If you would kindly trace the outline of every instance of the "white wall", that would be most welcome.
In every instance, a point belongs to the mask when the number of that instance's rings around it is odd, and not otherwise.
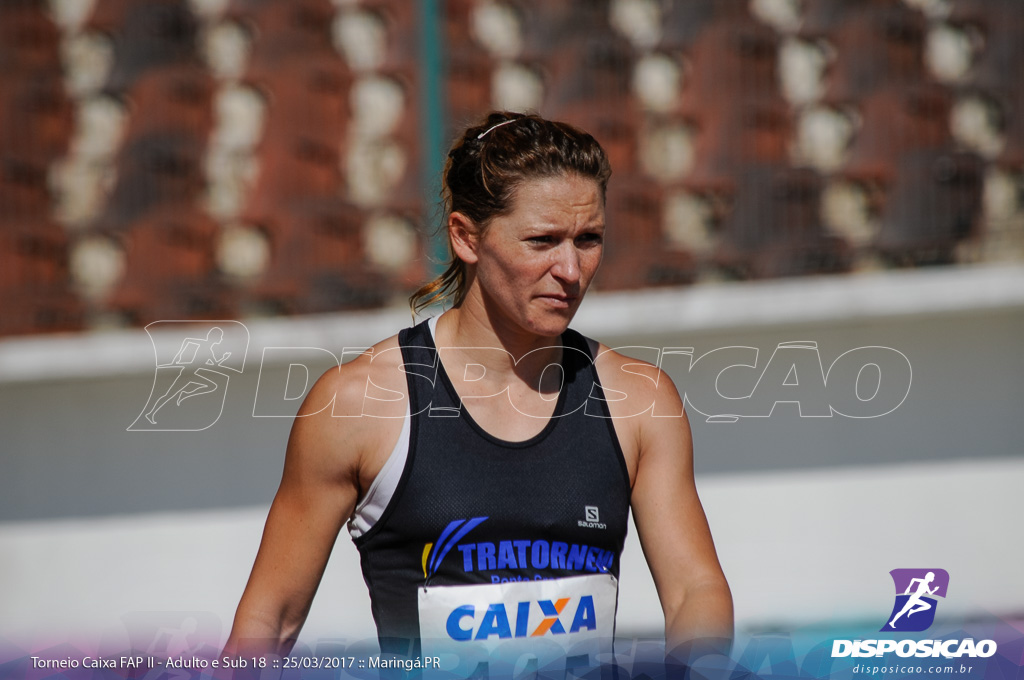
[[[1016,525],[1024,514],[1024,459],[802,472],[714,475],[700,481],[699,489],[735,599],[738,628],[744,630],[866,620],[881,625],[893,600],[888,570],[901,567],[941,567],[951,574],[949,596],[942,606],[942,616],[969,616],[984,612],[1008,614],[1024,609],[1024,596],[1015,585],[1024,554]],[[0,600],[4,602],[0,637],[27,642],[47,638],[124,636],[132,617],[163,616],[163,612],[190,613],[203,621],[212,635],[225,637],[257,547],[266,513],[263,508],[0,524]],[[360,639],[373,636],[373,625],[354,547],[346,536],[340,537],[301,638],[311,645],[321,638]],[[657,634],[661,627],[660,605],[632,527],[622,565],[618,630],[623,635]]]
[[[913,364],[913,385],[905,403],[883,419],[804,419],[785,403],[770,417],[715,424],[693,417],[698,485],[734,595],[741,628],[880,619],[892,604],[888,570],[903,567],[940,567],[952,577],[942,616],[1008,615],[1024,611],[1015,566],[1024,562],[1018,522],[1024,515],[1024,425],[1020,416],[1024,371],[1024,267],[918,272],[714,287],[589,299],[576,326],[612,345],[693,346],[697,355],[726,344],[758,347],[760,368],[780,341],[814,340],[825,364],[856,345],[879,344],[900,349]],[[280,470],[289,419],[251,419],[260,348],[273,345],[340,347],[364,345],[408,322],[407,314],[395,312],[251,323],[251,362],[234,383],[221,420],[203,433],[126,432],[152,390],[153,350],[144,332],[0,342],[0,637],[16,640],[122,637],[144,620],[197,620],[208,638],[223,638],[247,576]],[[309,618],[304,639],[372,637],[373,630],[355,551],[343,535]],[[657,600],[633,532],[623,560],[619,630],[625,635],[655,633],[661,626]],[[681,389],[707,389],[674,374]]]

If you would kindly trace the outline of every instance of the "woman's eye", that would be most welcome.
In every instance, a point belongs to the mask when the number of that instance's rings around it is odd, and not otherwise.
[[[544,244],[552,243],[554,239],[550,236],[537,236],[529,237],[528,240],[533,243]]]
[[[588,234],[583,234],[578,237],[578,241],[582,243],[589,244],[597,244],[602,242],[603,238],[602,234],[594,233],[586,233]]]

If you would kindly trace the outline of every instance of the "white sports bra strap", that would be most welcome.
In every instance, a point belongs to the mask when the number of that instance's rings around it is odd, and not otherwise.
[[[401,432],[393,449],[384,465],[372,483],[366,494],[357,505],[347,525],[350,536],[354,539],[364,534],[379,520],[394,494],[403,472],[409,451],[411,414],[409,405],[407,400],[406,411]],[[431,317],[428,324],[431,334],[436,340],[436,326],[438,317]]]

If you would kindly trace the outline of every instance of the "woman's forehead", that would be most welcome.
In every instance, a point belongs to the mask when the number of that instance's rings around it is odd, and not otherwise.
[[[589,220],[603,220],[604,212],[604,202],[601,188],[596,180],[573,174],[568,174],[526,179],[518,185],[512,198],[510,215],[529,213],[535,214],[548,213],[555,215],[571,214]]]

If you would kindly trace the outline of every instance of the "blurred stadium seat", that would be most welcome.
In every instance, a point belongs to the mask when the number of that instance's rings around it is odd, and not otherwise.
[[[187,209],[200,197],[204,187],[202,162],[205,140],[186,131],[167,130],[160,132],[127,140],[118,157],[118,181],[108,200],[105,212],[99,224],[103,229],[125,229],[133,227],[135,222],[154,209],[176,207]]]
[[[590,35],[553,53],[547,64],[546,110],[555,119],[570,121],[594,135],[603,145],[613,167],[623,173],[632,173],[637,167],[636,149],[640,120],[638,103],[632,95],[631,80],[633,69],[633,54],[628,42],[618,35],[609,32],[604,34]]]
[[[127,142],[137,137],[164,132],[170,129],[186,131],[198,139],[205,139],[210,134],[213,124],[213,99],[214,81],[209,71],[195,64],[151,68],[139,73],[131,85],[119,97],[128,106],[129,116],[125,136]]]
[[[38,286],[48,287],[66,285],[68,281],[67,254],[67,237],[59,226],[51,221],[34,221],[0,225],[0,252],[5,254],[4,267],[0,268],[0,291],[14,291],[21,287]]]
[[[34,286],[19,291],[17,295],[5,291],[4,313],[0,317],[0,336],[77,331],[84,329],[86,316],[83,301],[66,288],[47,289]]]
[[[287,136],[301,135],[329,145],[337,145],[344,135],[350,119],[348,96],[351,83],[351,73],[337,54],[324,53],[252,65],[243,81],[265,93],[268,104],[263,132],[264,137],[271,140]]]
[[[48,11],[48,3],[43,0],[10,0],[0,4],[0,73],[7,75],[14,73],[28,74],[59,71],[61,67],[59,48],[60,34]]]
[[[1015,79],[1009,75],[1024,73],[1024,15],[1019,4],[1008,0],[959,0],[952,9],[949,21],[979,31],[981,46],[971,66],[969,76],[960,88],[968,93],[978,93],[997,105],[1000,118],[999,122],[1005,145],[998,161],[1016,172],[1024,171],[1024,89],[1020,85],[1019,77]]]
[[[330,27],[335,11],[330,0],[230,0],[224,18],[248,26],[254,38],[252,47],[254,54],[258,52],[265,58],[273,60],[298,53],[321,53],[332,50]]]
[[[609,186],[606,210],[607,234],[604,259],[597,285],[602,289],[636,289],[646,287],[691,284],[696,278],[697,259],[686,249],[671,245],[664,236],[665,188],[638,175],[628,175]]]
[[[18,224],[47,215],[49,211],[51,198],[47,186],[47,172],[45,166],[11,157],[0,157],[0,227],[12,224]]]
[[[894,86],[877,89],[859,100],[859,129],[852,140],[847,161],[842,173],[851,179],[867,182],[871,181],[883,183],[892,180],[897,171],[897,164],[903,154],[918,149],[950,148],[952,143],[949,120],[952,102],[951,94],[945,87],[932,83],[922,83],[912,86]]]
[[[691,47],[706,25],[715,17],[717,0],[693,0],[689,2],[674,2],[667,8],[664,21],[663,34],[660,45],[663,49],[671,51],[677,50],[686,51]]]
[[[158,0],[154,2],[134,2],[130,0],[99,0],[87,26],[88,30],[97,31],[107,34],[113,40],[114,62],[107,84],[108,91],[122,93],[130,89],[141,75],[151,70],[170,66],[201,65],[196,43],[199,24],[185,0]]]
[[[1020,215],[1019,184],[1024,165],[1024,19],[1018,0],[951,0],[943,7],[904,0],[822,0],[792,4],[793,21],[782,24],[748,0],[666,0],[647,3],[606,0],[449,0],[440,3],[444,139],[425,144],[420,7],[404,0],[230,0],[201,6],[189,0],[102,0],[73,14],[44,0],[11,0],[0,5],[0,240],[8,254],[3,286],[43,305],[38,316],[23,304],[6,333],[72,327],[111,312],[134,324],[159,315],[253,310],[259,313],[296,313],[371,306],[395,299],[428,274],[423,239],[413,228],[435,217],[425,198],[424,150],[448,143],[453,132],[495,107],[534,108],[547,117],[567,120],[593,133],[606,148],[615,172],[608,194],[609,239],[600,284],[605,289],[688,284],[707,277],[759,278],[845,271],[863,265],[907,266],[946,263],[995,252],[977,244],[998,231],[1004,243]],[[124,247],[124,274],[109,298],[76,286],[85,303],[68,293],[68,248],[88,236],[115,236]],[[222,237],[240,224],[258,237],[261,265],[217,262]],[[816,52],[814,84],[793,97],[792,78],[813,78],[785,55],[794,40]],[[837,203],[823,200],[823,186],[845,185],[863,199],[857,218],[836,218]],[[981,202],[993,181],[1003,197],[991,215]],[[941,55],[940,39],[956,39],[960,53]],[[941,59],[954,57],[960,70],[942,70]]]
[[[451,120],[457,125],[467,125],[478,119],[492,107],[492,79],[497,63],[489,54],[478,47],[455,43],[447,55],[446,76],[446,102]]]
[[[924,60],[926,25],[925,17],[900,0],[873,0],[844,6],[840,21],[835,21],[817,37],[825,38],[838,55],[826,74],[826,97],[833,101],[854,101],[885,85],[904,85],[917,84],[927,79]]]
[[[45,165],[54,161],[66,152],[73,131],[73,110],[64,88],[59,71],[50,71],[40,74],[28,74],[16,72],[0,74],[0,156]]]
[[[738,278],[766,278],[842,272],[850,268],[850,250],[842,240],[827,233],[822,224],[819,212],[823,182],[817,173],[808,169],[750,165],[741,174],[733,200],[721,223],[718,233],[718,246],[713,257],[718,267]]]
[[[216,223],[202,211],[182,203],[170,203],[159,207],[136,219],[127,227],[111,233],[122,243],[126,256],[125,272],[105,302],[104,308],[121,315],[132,324],[145,324],[156,320],[202,318],[230,318],[233,312],[232,295],[219,279],[215,262],[215,240],[218,230]]]
[[[385,56],[380,68],[385,69],[408,68],[416,65],[420,59],[417,44],[419,39],[417,25],[418,11],[415,3],[411,3],[404,0],[361,0],[360,6],[380,17],[383,21],[387,37]]]
[[[964,240],[977,235],[980,221],[984,166],[982,159],[975,154],[934,149],[918,149],[901,155],[893,187],[886,199],[882,217],[882,226],[876,245],[878,252],[895,266],[949,264],[955,261],[955,247]]]

